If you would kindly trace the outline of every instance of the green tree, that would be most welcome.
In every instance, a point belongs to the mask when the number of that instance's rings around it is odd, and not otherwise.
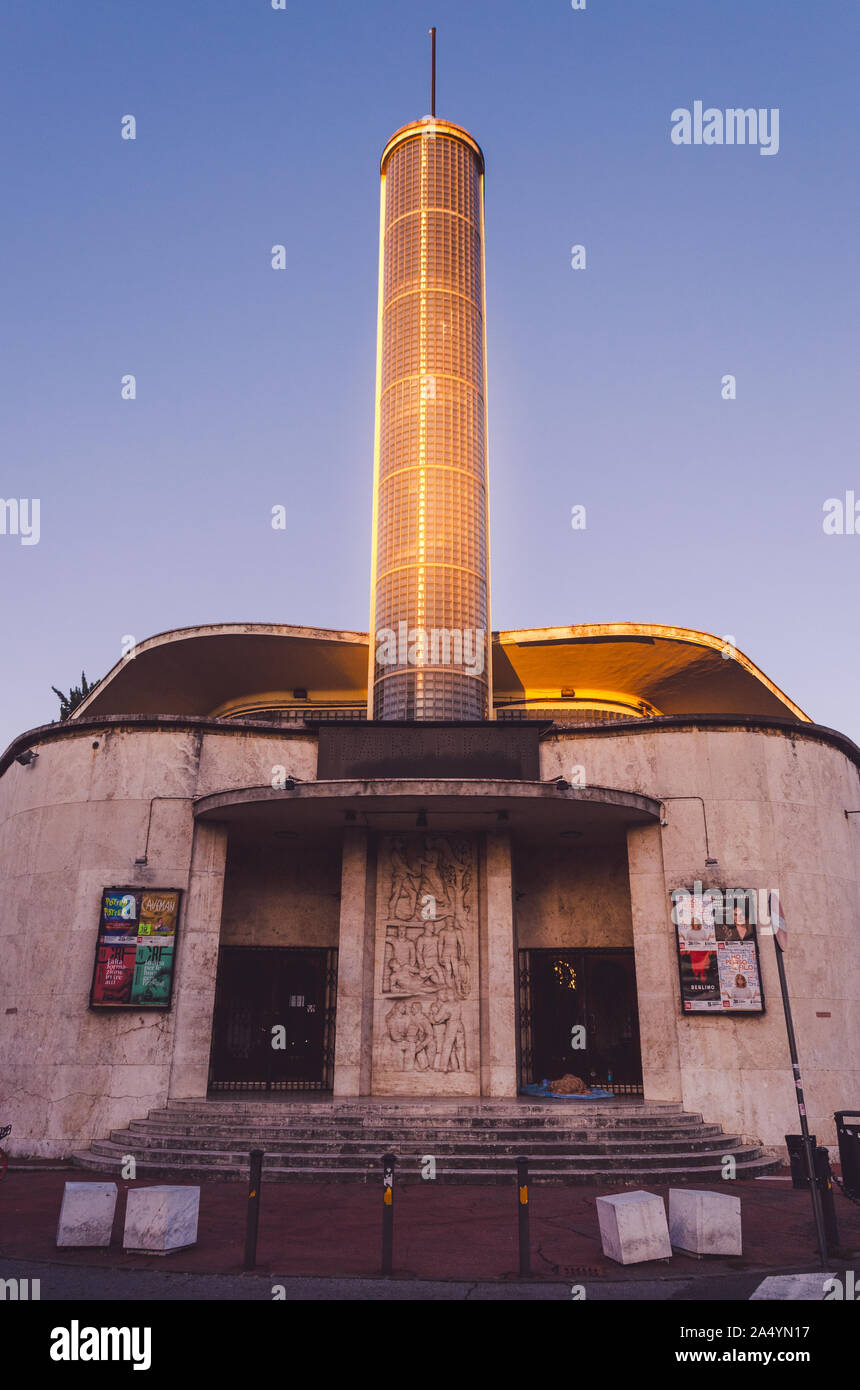
[[[80,686],[72,686],[67,695],[55,687],[50,687],[57,696],[60,702],[60,722],[67,720],[76,708],[97,685],[98,681],[90,683],[82,670]]]

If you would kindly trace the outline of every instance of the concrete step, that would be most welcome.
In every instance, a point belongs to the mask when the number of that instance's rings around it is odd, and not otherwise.
[[[580,1153],[534,1154],[534,1163],[548,1170],[575,1171],[584,1168],[598,1168],[604,1171],[647,1171],[663,1165],[701,1168],[720,1161],[724,1155],[731,1155],[738,1163],[758,1158],[762,1152],[758,1146],[741,1144],[735,1141],[720,1148],[696,1152],[673,1152],[655,1153],[641,1152],[594,1154]],[[247,1155],[227,1149],[202,1149],[198,1147],[156,1148],[127,1146],[114,1140],[94,1141],[91,1147],[94,1154],[119,1159],[131,1153],[139,1161],[165,1163],[172,1167],[188,1164],[199,1167],[247,1167]],[[362,1153],[336,1152],[321,1148],[316,1152],[301,1154],[293,1152],[266,1154],[263,1170],[285,1163],[292,1168],[311,1168],[321,1173],[363,1165],[369,1169],[379,1169],[382,1155],[371,1150]],[[460,1150],[446,1155],[434,1154],[438,1164],[447,1170],[496,1168],[505,1163],[512,1172],[518,1152],[513,1146],[509,1151]],[[428,1149],[401,1152],[397,1157],[402,1163],[419,1165]]]
[[[597,1168],[562,1171],[536,1166],[528,1171],[531,1185],[585,1185],[603,1183],[613,1188],[641,1186],[643,1179],[652,1184],[715,1183],[724,1182],[722,1166],[715,1162],[711,1166],[694,1169],[684,1166],[666,1166],[630,1174]],[[218,1168],[207,1165],[183,1165],[174,1167],[162,1162],[154,1163],[141,1159],[137,1165],[137,1176],[181,1182],[214,1180],[248,1182],[248,1168],[235,1166]],[[289,1183],[332,1181],[372,1185],[381,1183],[378,1163],[372,1170],[362,1166],[343,1167],[335,1173],[321,1173],[316,1169],[266,1165],[264,1172],[266,1181]],[[509,1166],[502,1169],[461,1169],[447,1172],[437,1167],[436,1182],[460,1185],[496,1185],[514,1187],[516,1175]],[[72,1154],[73,1162],[82,1169],[120,1175],[121,1160],[86,1151]],[[737,1179],[741,1180],[764,1176],[779,1169],[782,1161],[764,1156],[737,1164]],[[423,1181],[417,1168],[414,1173],[398,1172],[397,1182],[414,1185]]]
[[[472,1122],[491,1125],[503,1118],[513,1123],[582,1124],[586,1115],[588,1124],[615,1124],[620,1117],[634,1125],[647,1125],[657,1120],[672,1119],[682,1124],[696,1123],[702,1116],[683,1111],[677,1106],[622,1106],[617,1101],[594,1102],[547,1102],[533,1106],[511,1102],[506,1105],[447,1103],[443,1105],[380,1102],[375,1099],[361,1104],[332,1102],[304,1103],[287,1100],[262,1102],[244,1101],[171,1101],[168,1106],[148,1112],[150,1117],[188,1115],[193,1118],[212,1117],[219,1120],[232,1116],[291,1123],[298,1119],[313,1123],[362,1124],[370,1114],[376,1118],[442,1123]]]
[[[439,1114],[406,1116],[371,1110],[358,1115],[341,1117],[328,1114],[301,1113],[285,1106],[258,1111],[252,1109],[215,1114],[209,1109],[198,1113],[170,1108],[151,1111],[145,1123],[196,1126],[200,1124],[223,1127],[310,1129],[315,1131],[372,1128],[452,1129],[456,1130],[505,1128],[510,1130],[557,1129],[616,1129],[621,1125],[632,1130],[644,1130],[662,1127],[673,1129],[695,1128],[702,1123],[701,1115],[689,1114],[643,1116],[639,1113],[603,1115],[587,1112],[491,1117],[479,1115],[451,1116]]]
[[[610,1139],[605,1138],[533,1135],[524,1143],[522,1137],[497,1134],[453,1140],[450,1135],[434,1136],[373,1135],[369,1137],[302,1135],[265,1135],[236,1136],[225,1134],[202,1134],[198,1131],[182,1132],[153,1132],[133,1125],[129,1130],[112,1132],[110,1140],[134,1149],[141,1147],[152,1149],[183,1149],[188,1145],[201,1150],[222,1150],[247,1154],[250,1149],[260,1147],[268,1153],[291,1152],[298,1154],[305,1152],[367,1153],[376,1156],[393,1145],[396,1151],[421,1153],[500,1152],[556,1154],[569,1152],[599,1154],[645,1151],[651,1153],[667,1152],[726,1151],[726,1146],[738,1142],[736,1136],[721,1136],[720,1130],[708,1134]]]
[[[387,1143],[392,1142],[478,1143],[495,1141],[517,1143],[610,1143],[623,1142],[646,1143],[668,1141],[688,1142],[697,1139],[718,1138],[721,1132],[718,1126],[662,1126],[648,1130],[620,1127],[615,1130],[529,1127],[513,1129],[507,1126],[494,1128],[470,1127],[459,1130],[434,1126],[374,1126],[317,1128],[312,1126],[204,1125],[178,1124],[174,1121],[132,1121],[127,1130],[132,1134],[181,1138],[190,1136],[228,1140],[232,1143],[246,1143],[251,1147],[282,1142],[328,1141]]]
[[[533,1182],[657,1182],[722,1178],[724,1156],[733,1157],[739,1175],[759,1176],[779,1167],[779,1160],[768,1158],[755,1143],[747,1143],[675,1105],[599,1103],[555,1109],[516,1102],[414,1101],[399,1101],[200,1101],[174,1102],[92,1144],[90,1151],[73,1156],[79,1167],[119,1173],[126,1155],[133,1155],[143,1176],[172,1176],[183,1181],[199,1179],[245,1180],[250,1148],[263,1148],[267,1181],[378,1181],[383,1152],[398,1154],[400,1179],[419,1181],[425,1155],[432,1154],[437,1163],[437,1181],[513,1183],[516,1157],[527,1154]]]

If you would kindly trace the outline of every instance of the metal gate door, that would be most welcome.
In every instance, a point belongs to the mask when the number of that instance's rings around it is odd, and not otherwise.
[[[582,949],[524,949],[519,951],[519,1005],[520,1085],[556,1079],[568,1072],[621,1095],[643,1093],[634,956],[632,949]],[[577,1040],[585,1046],[574,1046],[573,1028],[583,1029]]]
[[[211,1090],[323,1091],[332,1089],[337,971],[337,950],[226,945],[220,949],[213,1026],[210,1078]]]

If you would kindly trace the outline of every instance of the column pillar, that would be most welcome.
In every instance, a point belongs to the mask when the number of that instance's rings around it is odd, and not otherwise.
[[[678,1102],[683,1100],[678,1037],[680,994],[675,939],[664,871],[661,832],[657,824],[629,828],[627,833],[628,865],[637,987],[644,1098],[651,1101]]]
[[[517,1093],[516,1008],[516,972],[511,844],[509,831],[493,830],[486,833],[486,914],[482,926],[483,961],[481,995],[482,1015],[482,1094],[495,1097],[515,1097]]]
[[[368,945],[368,920],[373,918],[372,906],[375,894],[375,864],[370,862],[368,830],[355,826],[344,831],[342,859],[334,1077],[334,1096],[357,1096],[370,1094],[371,1077],[373,988],[373,947],[372,934]]]
[[[188,888],[180,919],[177,969],[174,984],[174,1030],[169,1092],[170,1099],[204,1099],[207,1095],[228,835],[227,826],[215,823],[195,823]]]

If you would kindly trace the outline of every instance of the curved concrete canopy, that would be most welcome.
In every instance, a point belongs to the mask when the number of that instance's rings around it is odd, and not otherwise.
[[[494,693],[497,703],[548,710],[593,706],[617,709],[631,716],[709,713],[790,717],[807,723],[810,718],[741,652],[727,650],[722,638],[683,628],[649,624],[615,623],[499,632],[493,638]],[[194,627],[159,634],[139,644],[133,656],[121,660],[77,709],[73,718],[103,714],[182,714],[230,718],[272,708],[323,706],[363,710],[367,696],[368,636],[364,633],[247,622]]]
[[[622,833],[624,826],[652,823],[660,818],[660,802],[642,794],[601,787],[559,789],[555,783],[458,779],[424,781],[416,779],[374,779],[362,781],[296,782],[293,789],[280,791],[268,786],[231,790],[204,796],[193,804],[196,820],[215,821],[258,834],[296,834],[355,825],[389,831],[415,829],[419,822],[430,833],[454,830],[503,828],[528,835],[568,835],[577,838],[600,838],[613,832]]]

